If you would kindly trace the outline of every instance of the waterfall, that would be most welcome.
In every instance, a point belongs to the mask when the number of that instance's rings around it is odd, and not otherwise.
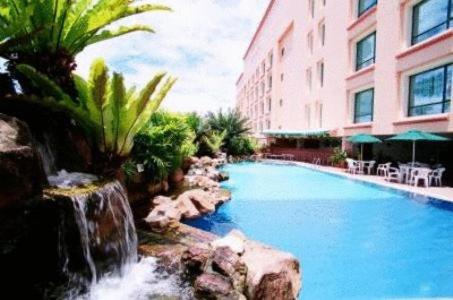
[[[38,139],[37,138],[33,136],[33,143],[39,155],[40,155],[44,170],[46,175],[49,176],[57,171],[56,162],[56,156],[51,145],[51,138],[48,134],[44,133],[42,137],[42,141],[38,141]]]
[[[69,279],[68,288],[64,293],[63,299],[72,300],[103,300],[122,299],[140,300],[160,299],[167,297],[171,297],[179,299],[193,299],[187,286],[183,284],[177,274],[169,274],[159,267],[157,259],[148,257],[139,258],[137,254],[137,236],[131,209],[129,205],[126,192],[118,181],[99,184],[96,188],[87,190],[83,187],[72,189],[56,189],[56,193],[64,193],[63,199],[70,200],[78,239],[76,253],[69,254],[74,248],[74,242],[69,241],[71,235],[67,229],[61,230],[60,249],[60,255],[62,255],[62,266]],[[75,261],[82,261],[83,267],[74,267]],[[78,173],[76,177],[80,179],[82,175]],[[65,180],[66,184],[72,185]],[[70,173],[66,177],[71,177]]]

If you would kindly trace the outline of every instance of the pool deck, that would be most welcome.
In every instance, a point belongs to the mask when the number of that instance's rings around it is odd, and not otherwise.
[[[300,162],[293,161],[275,160],[266,159],[265,162],[280,163],[288,163],[301,166],[308,168],[342,176],[351,179],[375,184],[411,193],[413,193],[453,203],[453,188],[444,186],[445,187],[416,187],[405,184],[394,183],[386,181],[383,176],[369,175],[356,175],[348,173],[345,169],[338,168],[329,166],[323,166]]]

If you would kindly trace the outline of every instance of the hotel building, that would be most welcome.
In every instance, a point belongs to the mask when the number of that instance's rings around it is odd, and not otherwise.
[[[453,114],[450,106],[453,65],[453,0],[271,0],[251,42],[244,56],[244,69],[237,81],[237,109],[247,118],[254,134],[260,138],[292,134],[301,136],[326,132],[335,137],[343,138],[359,133],[367,133],[383,137],[399,133],[413,128],[444,134],[453,133]]]

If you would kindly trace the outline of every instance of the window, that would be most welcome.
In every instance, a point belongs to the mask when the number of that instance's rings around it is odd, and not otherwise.
[[[264,76],[266,68],[266,64],[264,60],[262,63],[262,73]]]
[[[282,47],[281,50],[281,57],[284,57],[285,53],[286,49],[285,51],[285,47]]]
[[[312,74],[311,69],[307,69],[306,72],[306,81],[308,89],[311,90],[312,86]]]
[[[282,82],[284,79],[284,73],[281,73],[280,78]]]
[[[311,54],[312,52],[313,54],[313,34],[311,31],[309,34],[308,32],[307,39],[307,46]]]
[[[310,128],[311,120],[311,110],[310,105],[306,105],[305,108],[305,116],[306,124],[307,128]]]
[[[309,8],[310,14],[312,18],[314,17],[315,9],[315,4],[314,2],[316,1],[312,0],[308,0],[309,4]]]
[[[412,45],[423,41],[435,35],[452,27],[453,25],[453,13],[452,8],[453,4],[453,0],[425,0],[414,6],[413,10],[412,31]]]
[[[283,105],[283,99],[280,99],[279,104],[281,108]]]
[[[357,43],[356,50],[356,71],[357,71],[375,63],[375,48],[376,36],[376,32],[374,32],[361,40]]]
[[[318,71],[319,83],[320,87],[323,87],[324,81],[324,62],[320,61],[322,62],[318,62]]]
[[[272,67],[273,63],[273,55],[272,50],[269,54],[269,67]]]
[[[374,95],[374,89],[369,89],[355,94],[354,105],[354,123],[358,123],[369,122],[373,121],[373,117]]]
[[[319,112],[318,110],[319,116],[319,127],[322,128],[323,124],[323,105],[321,102],[319,105]]]
[[[323,21],[319,26],[319,33],[321,46],[324,46],[325,44],[325,24]]]
[[[268,78],[268,89],[271,90],[272,88],[272,75],[269,75]]]
[[[264,96],[265,90],[265,84],[263,80],[261,83],[261,96]]]
[[[453,64],[447,65],[433,69],[411,76],[409,86],[409,104],[408,115],[411,116],[427,115],[432,114],[442,113],[450,111]]]
[[[377,4],[377,0],[359,0],[358,3],[358,15],[359,17],[372,8]]]
[[[270,129],[271,128],[271,124],[270,120],[266,120],[266,129]]]
[[[267,112],[271,112],[272,106],[272,102],[271,98],[268,98],[267,101]]]

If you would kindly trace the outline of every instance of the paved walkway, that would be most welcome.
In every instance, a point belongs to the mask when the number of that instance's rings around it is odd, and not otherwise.
[[[265,161],[285,163],[289,163],[317,170],[320,170],[325,172],[342,176],[355,180],[372,183],[404,191],[434,198],[441,200],[447,201],[453,203],[453,187],[430,187],[426,188],[422,187],[416,187],[405,184],[394,183],[386,181],[383,176],[369,175],[355,175],[347,173],[345,169],[327,166],[322,166],[301,162],[290,161],[274,160],[265,160]]]

